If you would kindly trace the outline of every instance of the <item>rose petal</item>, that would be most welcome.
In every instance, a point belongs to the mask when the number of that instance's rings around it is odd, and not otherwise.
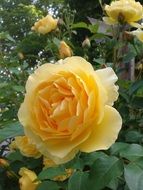
[[[115,85],[115,81],[116,82],[118,78],[116,74],[114,72],[112,68],[106,68],[104,69],[100,69],[96,71],[95,72],[97,76],[98,76],[101,81],[102,84],[106,90],[108,98],[107,103],[107,104],[112,106],[114,103],[114,101],[116,101],[118,97],[118,86]]]
[[[117,21],[112,19],[113,18],[107,17],[103,17],[103,21],[108,25],[113,25],[119,23]]]
[[[122,122],[122,120],[120,114],[114,108],[109,106],[105,106],[105,113],[104,117],[102,121],[99,125],[95,126],[95,127],[88,139],[83,143],[81,144],[80,149],[81,151],[86,152],[90,152],[98,150],[107,149],[114,143],[117,138],[117,136],[121,128]]]

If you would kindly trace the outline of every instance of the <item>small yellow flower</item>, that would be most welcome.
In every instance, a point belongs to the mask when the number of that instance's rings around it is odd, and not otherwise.
[[[135,36],[142,42],[143,42],[143,30],[139,29],[133,31],[131,32],[126,32],[130,34],[131,34]]]
[[[27,136],[17,136],[16,138],[15,136],[15,140],[10,144],[10,149],[14,150],[15,149],[19,149],[21,153],[22,154],[27,157],[33,157],[37,158],[41,156],[41,155],[38,150],[37,150],[35,145],[30,143],[30,142]]]
[[[37,177],[37,175],[32,171],[28,169],[23,167],[23,168],[20,169],[19,174],[21,177],[19,180],[20,188],[20,190],[36,190],[37,186],[39,185],[40,181],[36,181]]]
[[[0,167],[8,167],[9,165],[8,161],[4,160],[6,159],[0,158]]]
[[[61,41],[60,44],[59,51],[59,55],[61,59],[68,57],[71,57],[72,55],[72,51],[70,47],[63,41]]]
[[[142,26],[137,23],[136,22],[142,19],[143,15],[143,8],[140,2],[136,2],[135,0],[118,0],[116,1],[112,1],[110,5],[106,5],[105,8],[106,14],[107,12],[108,17],[104,17],[103,20],[108,24],[115,24],[119,22],[122,23],[127,23],[135,27],[140,27]]]
[[[50,32],[55,29],[56,29],[58,20],[53,18],[51,15],[47,15],[47,16],[43,18],[36,22],[35,23],[33,27],[30,29],[35,31],[42,34],[46,34]]]

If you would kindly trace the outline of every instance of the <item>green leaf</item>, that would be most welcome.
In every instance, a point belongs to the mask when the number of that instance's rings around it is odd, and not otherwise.
[[[11,153],[7,156],[7,159],[11,161],[11,162],[18,161],[22,161],[23,160],[23,156],[21,154],[19,150],[18,150],[16,151],[15,151]]]
[[[95,62],[101,65],[104,64],[105,64],[105,59],[101,58],[97,58],[99,59],[94,59]]]
[[[134,163],[130,163],[129,165],[125,166],[124,173],[125,179],[128,186],[130,190],[142,190],[143,188],[143,169],[139,167],[139,166]]]
[[[113,190],[117,190],[118,188],[119,179],[118,178],[114,178],[116,179],[111,180],[109,184],[106,186]]]
[[[0,89],[8,86],[8,83],[6,82],[2,82],[4,83],[0,83]]]
[[[88,28],[89,29],[91,33],[97,33],[98,29],[98,24],[93,24],[95,25],[89,25]]]
[[[84,172],[82,172],[78,171],[74,173],[70,178],[68,184],[68,190],[74,190],[72,189],[77,190],[86,190],[88,189],[87,182],[88,177],[88,173]]]
[[[84,163],[83,159],[80,158],[76,156],[74,159],[69,162],[66,163],[62,165],[65,169],[68,168],[79,169],[79,170],[83,169],[85,163]]]
[[[105,153],[101,152],[94,152],[90,153],[86,153],[82,155],[82,159],[84,163],[84,165],[89,165],[89,166],[93,164],[95,160],[97,160],[99,158],[107,158],[108,157]]]
[[[84,28],[88,29],[88,25],[87,24],[83,22],[78,22],[80,23],[76,23],[72,25],[72,29],[80,28]]]
[[[120,142],[116,142],[118,143],[113,144],[110,149],[111,156],[112,155],[119,155],[121,151],[122,151],[128,147],[129,147],[129,144]]]
[[[24,86],[19,85],[16,85],[12,86],[13,89],[18,92],[24,92],[25,89]]]
[[[139,131],[131,130],[133,131],[128,131],[126,134],[125,138],[126,142],[134,143],[138,142],[142,142],[141,141],[143,138],[143,133],[142,135]]]
[[[129,95],[131,95],[135,94],[135,93],[139,88],[143,87],[143,80],[139,80],[141,81],[136,81],[136,82],[132,84],[129,90]]]
[[[0,141],[2,141],[8,138],[11,138],[19,135],[23,135],[23,129],[18,121],[16,122],[10,122],[3,127],[5,128],[0,129]]]
[[[60,45],[60,41],[61,42],[58,38],[54,37],[53,42],[57,47],[58,49]]]
[[[143,97],[137,96],[135,96],[131,102],[132,107],[136,108],[137,109],[143,109]]]
[[[1,32],[0,35],[0,39],[4,40],[3,39],[5,40],[6,39],[12,42],[15,42],[15,40],[10,36],[8,32]]]
[[[38,176],[38,177],[40,180],[49,179],[51,180],[55,177],[59,175],[65,175],[66,174],[65,169],[61,166],[57,167],[53,167],[45,169],[41,172],[40,173]]]
[[[41,182],[37,188],[37,190],[59,190],[60,188],[56,182],[48,181],[43,181],[42,184]]]
[[[143,157],[140,158],[135,161],[136,165],[137,165],[141,168],[142,168],[143,171]]]
[[[121,176],[123,171],[123,164],[118,158],[114,157],[108,157],[106,158],[101,158],[97,159],[91,167],[91,170],[89,174],[89,189],[94,190],[99,190],[105,188],[112,180],[117,178]]]
[[[141,157],[143,157],[143,147],[141,145],[137,144],[132,144],[130,145],[125,149],[120,152],[120,156],[125,158],[131,161],[134,161]]]

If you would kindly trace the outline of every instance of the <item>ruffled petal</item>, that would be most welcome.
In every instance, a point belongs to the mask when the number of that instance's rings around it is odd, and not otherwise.
[[[143,25],[140,24],[135,22],[129,22],[127,23],[133,27],[138,28],[143,28]]]
[[[117,75],[114,72],[112,68],[107,68],[103,69],[100,69],[94,72],[96,73],[96,74],[99,78],[107,93],[108,98],[107,103],[107,104],[112,106],[114,103],[114,101],[116,101],[118,97],[118,86],[115,85],[115,83],[118,79]]]

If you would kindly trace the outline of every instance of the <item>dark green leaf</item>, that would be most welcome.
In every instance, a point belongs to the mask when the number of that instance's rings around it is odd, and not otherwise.
[[[121,151],[125,149],[130,146],[128,145],[130,144],[120,142],[116,142],[118,143],[113,144],[110,149],[110,151],[112,155],[118,155],[121,153],[119,152],[123,152]]]
[[[82,155],[82,159],[84,163],[84,165],[89,165],[89,166],[93,164],[95,160],[97,160],[99,158],[107,158],[108,157],[105,153],[101,152],[94,152],[90,153],[86,154],[88,153],[86,153]]]
[[[8,160],[12,161],[10,162],[17,161],[22,161],[23,159],[23,157],[19,151],[15,151],[11,153],[7,156]]]
[[[129,90],[129,95],[133,95],[140,87],[143,87],[143,80],[139,80],[141,81],[136,81],[136,82],[132,84]]]
[[[131,103],[132,107],[139,109],[143,109],[143,97],[137,96],[136,96],[132,99]]]
[[[60,188],[56,182],[48,181],[43,181],[42,184],[41,182],[37,188],[37,190],[59,190]]]
[[[134,163],[130,163],[129,165],[125,166],[125,168],[124,173],[126,182],[130,190],[142,190],[143,188],[143,169],[139,167],[139,166]]]
[[[68,184],[68,190],[74,190],[72,189],[77,190],[87,190],[88,188],[87,181],[88,177],[88,173],[84,172],[77,171],[79,172],[75,172],[70,178]]]
[[[133,144],[129,145],[126,149],[124,149],[120,152],[120,156],[132,161],[133,161],[141,157],[143,157],[143,147],[141,145],[137,144]]]
[[[89,174],[89,186],[91,190],[100,190],[104,188],[114,179],[116,179],[122,175],[123,169],[123,165],[121,161],[115,157],[108,157],[106,158],[101,158],[97,159],[91,167],[91,170]]]
[[[120,179],[116,178],[112,180],[111,180],[109,184],[106,186],[113,190],[117,190],[118,186],[118,182],[119,180]]]
[[[8,138],[11,138],[19,135],[23,135],[23,129],[20,124],[19,122],[10,122],[3,127],[5,128],[0,129],[0,141],[2,141]]]
[[[136,130],[132,131],[128,131],[126,134],[125,138],[126,142],[134,143],[141,142],[141,141],[143,138],[143,134],[142,134],[138,131],[134,131]]]
[[[41,180],[48,179],[52,179],[57,176],[60,175],[65,175],[66,173],[64,168],[60,166],[58,167],[53,167],[45,169],[41,172],[40,173],[38,176],[39,179]]]

